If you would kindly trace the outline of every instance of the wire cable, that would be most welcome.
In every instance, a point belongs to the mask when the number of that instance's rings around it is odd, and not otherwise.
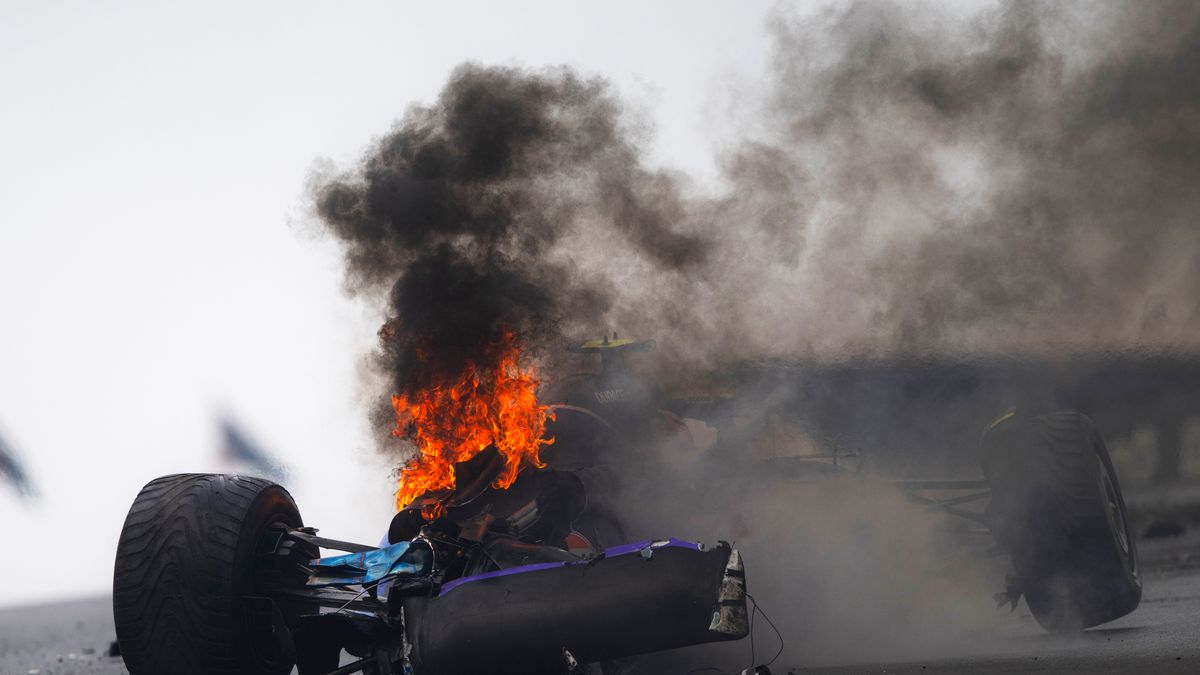
[[[751,601],[753,607],[750,614],[749,621],[749,631],[751,655],[750,662],[751,669],[756,667],[756,656],[754,632],[754,620],[758,610],[756,601],[747,592],[747,596]]]
[[[785,642],[780,631],[766,613],[762,610],[753,596],[747,593],[747,597],[752,603],[754,608],[751,617],[750,628],[752,652],[752,662],[754,656],[753,651],[754,647],[753,636],[753,628],[754,614],[761,614],[773,630],[780,644],[777,651],[768,662],[764,665],[769,667],[777,660],[784,650]]]

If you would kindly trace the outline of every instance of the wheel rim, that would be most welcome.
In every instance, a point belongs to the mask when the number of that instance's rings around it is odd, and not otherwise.
[[[1100,460],[1100,474],[1106,513],[1117,544],[1125,556],[1127,566],[1134,572],[1136,563],[1131,553],[1130,537],[1124,511],[1121,507],[1121,501],[1111,474],[1104,462]]]

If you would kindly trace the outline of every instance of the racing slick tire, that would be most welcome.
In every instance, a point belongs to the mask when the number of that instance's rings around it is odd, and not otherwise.
[[[996,540],[1010,552],[1016,573],[1014,590],[1023,595],[1035,620],[1051,633],[1073,632],[1104,623],[1133,612],[1140,602],[1142,591],[1135,542],[1128,525],[1126,507],[1106,445],[1090,418],[1077,412],[1065,411],[1038,417],[1024,417],[1011,413],[991,424],[981,442],[981,463],[993,493],[987,512]]]
[[[285,488],[266,480],[247,476],[208,474],[175,474],[153,480],[142,489],[130,509],[121,532],[115,563],[113,594],[115,626],[121,653],[131,675],[284,675],[291,672],[296,654],[282,613],[268,598],[255,596],[275,575],[295,573],[269,568],[274,546],[262,547],[281,526],[299,528],[303,525],[297,506]]]

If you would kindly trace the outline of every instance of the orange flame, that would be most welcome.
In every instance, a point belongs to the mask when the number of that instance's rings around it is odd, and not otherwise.
[[[455,487],[454,464],[470,459],[493,444],[504,458],[504,468],[492,485],[497,488],[508,488],[524,466],[545,467],[539,456],[539,447],[553,443],[553,439],[543,439],[547,420],[554,417],[548,406],[537,403],[536,392],[541,380],[531,370],[518,367],[522,351],[512,333],[504,333],[497,342],[487,345],[484,350],[485,367],[471,361],[460,373],[410,394],[393,395],[392,402],[397,420],[392,436],[411,438],[419,454],[401,469],[396,500],[397,509],[401,509],[426,492]]]

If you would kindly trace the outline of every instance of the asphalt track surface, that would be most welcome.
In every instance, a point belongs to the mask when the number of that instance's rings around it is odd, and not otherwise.
[[[1073,637],[1053,637],[1042,632],[1021,605],[1004,633],[985,650],[965,656],[887,663],[865,663],[828,667],[797,665],[773,666],[773,673],[984,673],[996,675],[1011,673],[1135,673],[1145,675],[1164,673],[1200,673],[1200,547],[1192,536],[1173,542],[1142,547],[1157,559],[1155,569],[1145,577],[1143,602],[1137,611],[1127,617]],[[127,673],[121,658],[106,655],[114,636],[109,598],[94,598],[71,602],[0,610],[0,675],[122,675]]]

